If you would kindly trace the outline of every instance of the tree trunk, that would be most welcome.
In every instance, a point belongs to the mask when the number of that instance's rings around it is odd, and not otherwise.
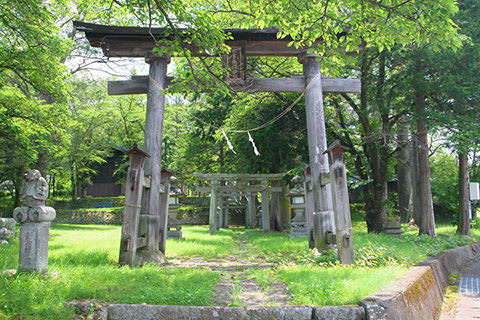
[[[71,167],[71,196],[72,202],[76,202],[77,198],[76,199],[77,189],[76,173],[76,167],[77,166],[73,165]]]
[[[417,121],[418,141],[418,167],[419,171],[418,178],[418,184],[419,206],[421,211],[420,214],[421,216],[419,228],[419,234],[427,234],[432,236],[436,236],[435,229],[435,222],[434,218],[432,194],[431,189],[430,176],[429,153],[427,135],[427,129],[423,119],[419,118]],[[422,97],[424,103],[425,96]]]
[[[398,164],[397,165],[396,170],[398,181],[398,204],[401,223],[408,223],[411,217],[409,210],[411,191],[410,160],[410,150],[408,128],[405,119],[398,122],[399,130],[397,138],[398,150],[396,155]]]
[[[418,179],[417,183],[418,187],[419,203],[420,215],[419,234],[425,234],[435,236],[435,222],[433,208],[433,204],[431,188],[430,175],[428,136],[428,132],[425,123],[426,94],[427,88],[425,69],[422,56],[422,51],[417,51],[418,56],[415,61],[415,76],[413,84],[415,95],[415,106],[417,119],[416,123],[418,139]]]
[[[383,227],[387,216],[386,208],[385,204],[388,196],[386,183],[375,183],[375,181],[369,184],[368,184],[365,190],[364,195],[366,214],[366,220],[368,232],[374,232],[378,233],[383,231]]]
[[[411,214],[417,226],[420,226],[421,218],[420,200],[419,191],[419,181],[418,177],[419,173],[418,158],[418,139],[416,133],[411,133],[411,148],[410,167],[411,185],[412,195],[410,205]]]
[[[469,188],[468,156],[466,151],[458,151],[459,167],[459,210],[458,227],[456,233],[462,235],[470,235],[470,223]]]

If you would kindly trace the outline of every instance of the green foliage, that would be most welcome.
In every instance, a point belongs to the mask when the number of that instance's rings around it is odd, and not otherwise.
[[[471,225],[470,223],[471,228],[478,229],[480,230],[480,218],[478,217],[471,221]]]
[[[454,155],[450,155],[443,151],[439,151],[430,158],[432,184],[432,190],[433,200],[436,207],[435,212],[437,219],[450,222],[457,221],[454,217],[458,215],[458,168],[456,159]]]

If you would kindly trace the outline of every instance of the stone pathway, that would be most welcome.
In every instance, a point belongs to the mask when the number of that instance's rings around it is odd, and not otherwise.
[[[462,271],[460,279],[458,283],[459,289],[458,296],[453,305],[448,308],[448,310],[443,312],[439,320],[461,320],[480,319],[480,286],[479,288],[480,280],[480,258],[478,258],[472,262]]]
[[[215,294],[214,301],[217,306],[261,306],[268,305],[272,306],[287,305],[290,298],[288,287],[285,283],[275,283],[271,285],[265,290],[259,285],[257,281],[245,273],[245,270],[255,268],[270,268],[275,265],[259,257],[255,257],[255,260],[261,262],[253,262],[249,256],[248,248],[253,245],[245,240],[243,233],[239,232],[234,234],[234,248],[235,254],[227,259],[205,259],[201,257],[190,258],[185,260],[175,259],[170,259],[167,267],[204,268],[221,273],[221,279],[214,290]]]

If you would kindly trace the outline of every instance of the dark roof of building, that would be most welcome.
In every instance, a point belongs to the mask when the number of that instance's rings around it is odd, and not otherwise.
[[[121,37],[126,37],[130,38],[134,36],[138,38],[152,38],[152,35],[165,39],[170,38],[172,32],[171,29],[154,27],[153,28],[143,27],[121,26],[104,25],[74,21],[73,23],[75,28],[79,31],[84,32],[92,36],[102,37],[103,36],[111,36],[115,35]],[[276,28],[267,28],[265,29],[222,29],[227,33],[231,34],[234,40],[263,41],[269,41],[273,40],[280,41],[291,41],[291,37],[286,37],[282,39],[277,39],[277,34],[280,30]],[[187,29],[176,29],[181,34],[187,32]]]

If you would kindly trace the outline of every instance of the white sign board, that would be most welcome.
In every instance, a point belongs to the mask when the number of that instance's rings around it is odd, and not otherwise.
[[[472,201],[476,200],[480,200],[480,184],[477,182],[471,182],[470,185],[469,189],[470,193],[470,200]]]

